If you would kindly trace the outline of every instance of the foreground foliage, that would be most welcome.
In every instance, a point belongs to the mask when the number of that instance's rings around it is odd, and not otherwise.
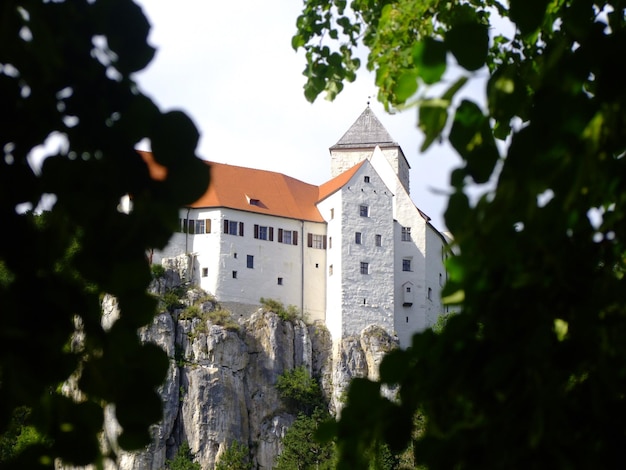
[[[0,104],[3,114],[0,136],[0,223],[4,233],[0,247],[0,433],[8,433],[16,409],[30,409],[29,423],[47,444],[27,447],[11,464],[16,468],[52,467],[55,457],[76,466],[100,461],[98,435],[103,424],[103,406],[114,403],[116,416],[123,429],[118,444],[124,449],[138,449],[149,442],[148,426],[161,418],[161,402],[155,388],[163,381],[168,364],[166,354],[154,345],[140,343],[136,330],[152,320],[157,301],[145,292],[152,276],[145,254],[149,249],[164,247],[177,223],[177,208],[196,199],[209,182],[206,167],[194,154],[199,134],[187,116],[179,112],[162,113],[136,86],[131,75],[148,65],[155,51],[145,42],[150,27],[140,8],[130,0],[60,1],[5,0],[0,7]],[[168,169],[166,178],[154,181],[134,147],[143,138],[150,139],[155,160]],[[101,300],[105,292],[119,299],[120,318],[108,329],[102,328]],[[129,215],[119,210],[120,198],[133,194],[133,210]],[[54,206],[40,219],[30,214],[43,200]],[[62,392],[61,384],[72,376],[78,388],[72,396]],[[50,156],[43,161],[36,156],[44,152]]]
[[[626,247],[626,88],[621,51],[626,50],[625,1],[576,0],[511,0],[506,4],[490,0],[437,1],[423,0],[352,1],[350,10],[344,0],[306,0],[293,45],[306,50],[306,97],[311,100],[325,90],[332,99],[345,81],[353,79],[357,63],[354,50],[360,39],[369,50],[368,67],[375,70],[380,99],[388,108],[416,106],[425,149],[440,138],[447,138],[464,162],[450,177],[453,189],[445,216],[460,254],[448,262],[450,281],[443,292],[448,302],[461,304],[461,313],[450,318],[440,334],[427,331],[414,337],[411,349],[389,353],[380,367],[380,381],[355,380],[350,387],[348,404],[333,432],[338,438],[342,468],[364,468],[366,450],[381,439],[398,452],[408,444],[413,428],[412,417],[419,408],[424,412],[425,430],[414,443],[415,459],[431,468],[610,468],[623,466],[626,435],[626,280],[624,276]],[[456,93],[483,71],[488,71],[485,108],[470,100],[455,100]],[[441,82],[452,58],[458,64],[461,75],[437,96],[427,86]],[[483,183],[496,180],[496,188],[474,202],[467,196],[467,183]],[[398,403],[380,397],[381,384],[399,384]],[[515,24],[510,34],[500,34],[497,27],[508,20]]]

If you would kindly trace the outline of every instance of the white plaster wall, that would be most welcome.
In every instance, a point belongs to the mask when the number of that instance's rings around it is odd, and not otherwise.
[[[445,243],[434,227],[428,225],[426,229],[426,288],[432,288],[432,294],[431,299],[426,301],[426,320],[429,327],[436,323],[437,317],[446,311],[441,301],[441,291],[447,279],[447,275],[444,265]]]
[[[340,150],[331,150],[331,177],[333,178],[341,174],[363,160],[369,159],[372,154],[372,149],[342,149]]]
[[[387,186],[394,189],[393,206],[394,228],[394,325],[401,347],[410,346],[412,334],[422,331],[428,326],[426,297],[427,293],[426,278],[426,222],[413,202],[400,180],[380,149],[376,148],[372,156],[371,162]],[[404,305],[404,287],[406,283],[410,283],[413,296],[413,305]],[[411,227],[411,241],[402,241],[402,227]],[[411,259],[411,271],[403,271],[403,259]]]
[[[331,150],[331,177],[335,177],[344,172],[363,160],[371,159],[376,150],[374,149],[340,149],[338,150]],[[381,147],[376,147],[386,160],[406,192],[410,192],[410,168],[400,147],[386,147],[381,150]],[[391,190],[395,192],[394,186],[388,186]]]
[[[389,333],[394,333],[394,277],[392,195],[369,162],[366,162],[342,190],[342,243],[341,247],[342,263],[341,281],[342,285],[342,336],[358,334],[369,325],[376,324],[386,329]],[[359,206],[364,204],[369,206],[369,217],[360,217]],[[369,274],[361,274],[361,262],[369,262]],[[383,243],[381,247],[375,247],[375,234],[381,234]],[[357,231],[362,233],[362,244],[355,244],[355,235]],[[370,183],[364,182],[364,176],[369,176]]]
[[[327,228],[325,223],[304,222],[304,233],[302,246],[304,247],[304,263],[303,267],[304,279],[304,302],[302,310],[308,320],[312,322],[325,320],[326,304],[326,256],[327,250],[307,247],[307,241],[308,233],[327,236]]]
[[[222,209],[222,224],[225,219],[244,223],[244,236],[219,233],[220,241],[219,270],[215,294],[218,299],[249,304],[258,304],[261,297],[276,299],[281,301],[286,305],[294,305],[302,309],[302,225],[300,221],[228,209]],[[258,240],[253,237],[254,224],[270,226],[274,227],[274,241]],[[298,232],[298,245],[288,245],[277,241],[279,228]],[[254,268],[247,268],[247,255],[254,255]],[[278,277],[283,277],[283,285],[278,285]],[[237,271],[237,278],[233,278],[232,272]]]
[[[343,202],[342,192],[338,191],[318,204],[318,209],[327,223],[327,229],[328,245],[326,255],[325,277],[326,281],[326,325],[333,339],[340,339],[342,334],[342,320],[343,316],[342,305],[342,247],[343,243],[342,226],[343,211],[342,206]],[[331,265],[333,270],[333,275],[329,274]],[[331,211],[334,215],[331,218]]]

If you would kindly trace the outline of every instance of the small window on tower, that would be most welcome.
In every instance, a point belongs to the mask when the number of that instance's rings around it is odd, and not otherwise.
[[[282,277],[278,277],[277,282],[278,285],[283,285],[283,279]]]
[[[369,263],[365,262],[361,262],[360,265],[360,270],[361,274],[369,274]]]
[[[202,267],[202,277],[207,277],[208,275],[208,268],[204,267],[203,269]]]
[[[237,271],[232,271],[232,277],[233,279],[237,279]]]
[[[370,183],[370,177],[368,176],[364,176],[364,182],[366,183]]]

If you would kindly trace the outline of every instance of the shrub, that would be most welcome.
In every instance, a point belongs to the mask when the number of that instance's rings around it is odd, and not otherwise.
[[[161,278],[165,276],[165,269],[162,264],[152,264],[151,266],[151,270],[152,276],[154,279]]]
[[[176,455],[174,459],[166,461],[166,467],[170,470],[201,470],[201,465],[198,463],[193,461],[193,454],[190,449],[188,443],[185,442],[180,446]]]
[[[265,310],[273,312],[277,314],[281,320],[294,322],[293,321],[300,317],[300,313],[297,307],[293,305],[289,305],[286,309],[283,304],[283,303],[277,300],[273,299],[266,299],[261,296],[260,301],[262,306]]]
[[[175,309],[182,308],[184,305],[181,300],[180,295],[174,290],[169,290],[163,294],[162,299],[168,311],[173,312]]]
[[[316,438],[316,433],[320,424],[328,419],[328,414],[317,408],[311,417],[300,413],[282,440],[283,449],[281,454],[277,456],[274,469],[279,470],[303,469],[312,470],[329,470],[335,468],[335,450],[333,442],[319,442]]]
[[[179,319],[186,320],[184,319],[200,318],[202,315],[202,311],[200,307],[196,305],[192,305],[184,309],[179,318]]]
[[[247,447],[237,441],[234,441],[221,456],[215,467],[215,470],[251,470],[253,466],[249,459],[249,451]]]
[[[317,381],[312,377],[304,366],[300,366],[288,371],[286,371],[278,377],[276,387],[281,397],[293,411],[300,411],[310,415],[316,408],[324,408],[325,402],[321,389]]]
[[[231,312],[225,309],[219,309],[209,312],[204,317],[213,323],[213,324],[225,327],[227,329],[233,331],[239,331],[239,325],[233,318]]]

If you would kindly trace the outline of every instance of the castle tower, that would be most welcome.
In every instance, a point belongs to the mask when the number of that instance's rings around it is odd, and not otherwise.
[[[382,124],[374,114],[368,105],[360,116],[336,144],[330,147],[331,161],[331,176],[335,177],[352,167],[361,161],[372,157],[375,147],[379,146],[387,160],[395,171],[405,190],[409,194],[409,174],[410,166],[399,144],[394,141]]]

